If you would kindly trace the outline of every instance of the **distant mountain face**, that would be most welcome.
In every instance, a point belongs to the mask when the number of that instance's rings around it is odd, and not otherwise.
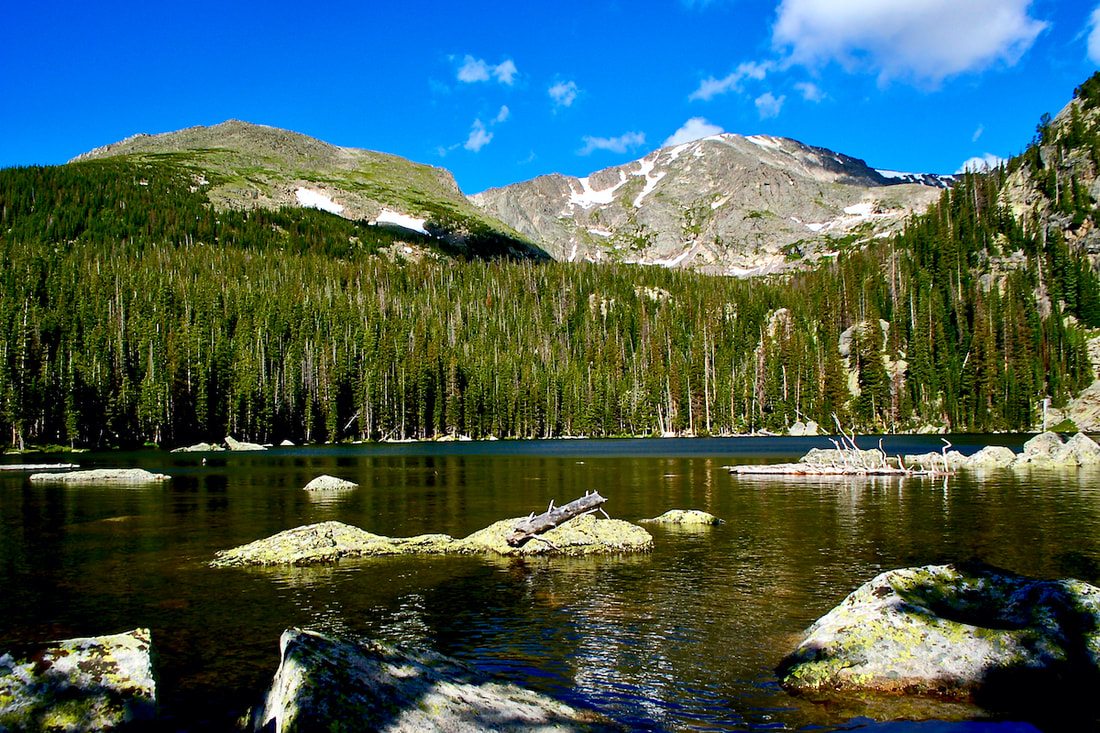
[[[874,170],[860,160],[785,138],[723,134],[653,152],[639,160],[578,178],[554,174],[476,194],[469,200],[538,244],[556,259],[630,262],[689,268],[718,274],[741,275],[774,273],[836,254],[840,248],[866,242],[899,229],[913,212],[922,211],[954,177]]]
[[[70,162],[122,156],[143,161],[168,160],[191,171],[195,188],[204,191],[216,209],[277,209],[286,205],[318,208],[356,221],[361,220],[438,237],[460,246],[472,237],[492,237],[521,257],[543,258],[547,255],[487,213],[472,205],[460,191],[449,171],[383,153],[336,146],[295,132],[234,120],[219,124],[154,135],[141,134],[78,156]]]

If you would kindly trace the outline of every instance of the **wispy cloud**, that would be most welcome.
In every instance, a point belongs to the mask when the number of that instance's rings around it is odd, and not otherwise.
[[[480,119],[476,119],[474,122],[468,138],[464,146],[468,150],[477,153],[493,139],[493,133],[487,130],[485,125]]]
[[[980,123],[972,136],[972,142],[976,142],[980,138],[984,131],[984,125]]]
[[[821,102],[826,98],[826,94],[815,84],[811,82],[800,82],[794,84],[794,88],[801,93],[803,99],[810,102],[817,103]]]
[[[881,83],[897,78],[935,85],[945,78],[965,72],[979,72],[1000,63],[1014,65],[1049,25],[1030,16],[1031,0],[807,0],[781,0],[773,30],[773,44],[788,55],[787,62],[816,67],[835,61],[850,70],[867,70],[878,74]],[[1100,59],[1100,38],[1097,50]]]
[[[1087,40],[1087,57],[1093,64],[1100,65],[1100,4],[1092,11],[1087,24],[1088,33]]]
[[[662,143],[662,147],[675,146],[725,132],[720,126],[712,124],[702,117],[694,117],[685,122],[681,127]]]
[[[494,79],[498,82],[509,86],[513,85],[518,71],[512,59],[507,59],[500,64],[494,66],[480,59],[467,54],[457,72],[457,79],[462,82],[467,83],[487,82]]]
[[[721,79],[710,77],[702,81],[696,91],[689,95],[689,100],[709,100],[716,96],[733,91],[738,92],[742,90],[742,82],[747,79],[763,80],[769,72],[775,68],[774,62],[765,60],[761,62],[746,61],[740,64],[732,73]]]
[[[771,92],[767,92],[754,100],[761,120],[778,116],[786,98],[784,94],[777,98]]]
[[[588,155],[597,150],[605,150],[623,154],[628,150],[645,144],[645,134],[640,132],[628,132],[620,136],[609,138],[587,136],[583,137],[584,146],[578,151],[578,155]]]
[[[553,101],[555,109],[561,107],[569,107],[577,98],[579,91],[577,84],[573,81],[558,81],[549,88],[548,93]]]
[[[508,120],[510,116],[510,109],[506,105],[502,105],[497,115],[493,120],[494,124],[498,123],[502,123]]]

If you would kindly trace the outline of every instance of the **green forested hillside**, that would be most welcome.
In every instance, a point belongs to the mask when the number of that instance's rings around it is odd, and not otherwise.
[[[1031,150],[989,174],[967,174],[901,236],[842,252],[821,270],[773,280],[735,280],[656,268],[478,259],[394,261],[375,255],[397,235],[311,210],[216,212],[174,167],[114,160],[0,171],[0,423],[9,440],[99,445],[155,442],[174,445],[233,435],[256,441],[426,437],[454,434],[508,437],[781,431],[800,418],[832,426],[832,415],[862,430],[911,430],[930,424],[955,430],[1030,429],[1044,396],[1063,403],[1092,380],[1082,326],[1100,326],[1100,287],[1086,254],[1038,218],[1016,217],[1002,199],[1007,180],[1022,171],[1039,179],[1050,174]],[[1071,182],[1076,227],[1093,227],[1094,204],[1082,186]],[[1088,115],[1081,135],[1095,134]]]

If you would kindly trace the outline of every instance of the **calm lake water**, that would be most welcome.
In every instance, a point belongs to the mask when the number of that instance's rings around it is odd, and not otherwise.
[[[531,687],[608,713],[638,730],[742,730],[1003,731],[1059,729],[1061,711],[1022,713],[927,701],[904,707],[889,701],[812,701],[785,694],[772,670],[808,625],[881,570],[973,558],[1036,577],[1074,577],[1100,584],[1100,476],[1094,473],[1000,473],[980,480],[963,474],[949,480],[737,478],[723,468],[731,463],[787,461],[828,440],[793,438],[671,440],[538,441],[285,448],[254,454],[183,454],[154,451],[80,454],[81,467],[139,466],[173,475],[171,484],[142,489],[31,487],[26,473],[0,473],[0,647],[8,644],[112,633],[147,625],[160,654],[160,692],[167,730],[223,730],[263,691],[278,664],[278,635],[291,626],[429,647]],[[391,537],[439,531],[462,537],[501,518],[523,515],[579,497],[591,488],[606,496],[610,515],[633,521],[679,507],[709,510],[728,523],[693,532],[653,528],[655,550],[642,556],[512,560],[475,557],[374,558],[315,568],[210,569],[213,553],[307,523],[336,519]],[[316,501],[300,487],[324,472],[357,481],[359,490]],[[940,449],[939,437],[887,437],[883,446],[891,454]],[[952,436],[964,454],[993,442],[1019,448],[1026,436]],[[901,716],[937,722],[890,722]],[[34,456],[3,461],[71,459]],[[1093,728],[1100,714],[1083,712]]]

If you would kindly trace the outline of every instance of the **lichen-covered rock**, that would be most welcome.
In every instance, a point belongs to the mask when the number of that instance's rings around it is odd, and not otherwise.
[[[1010,466],[1017,459],[1017,454],[1009,448],[1002,446],[986,446],[966,459],[964,466],[969,469],[1002,468]]]
[[[524,518],[517,518],[499,521],[459,541],[467,552],[492,552],[507,556],[536,555],[567,555],[571,556],[631,552],[642,552],[650,550],[653,544],[652,536],[642,527],[622,520],[598,518],[593,513],[577,517],[533,538],[518,548],[507,544],[507,537],[513,533],[515,525]]]
[[[32,474],[29,479],[32,483],[43,484],[83,485],[102,484],[124,486],[139,486],[170,481],[171,477],[164,474],[153,473],[139,468],[132,469],[93,469],[76,471]]]
[[[289,629],[280,637],[281,662],[264,700],[250,715],[248,730],[267,733],[290,733],[325,730],[333,733],[371,731],[389,733],[449,731],[472,733],[483,731],[619,731],[623,730],[595,713],[581,710],[506,682],[497,681],[460,662],[434,652],[399,649],[371,641],[360,642],[327,637],[311,631]]]
[[[193,445],[177,448],[170,452],[175,453],[206,452],[224,452],[225,448],[221,445],[202,442]]]
[[[643,523],[665,524],[676,525],[702,525],[706,526],[721,524],[725,521],[705,511],[695,510],[688,510],[672,509],[657,517],[639,520]]]
[[[1079,432],[1066,441],[1056,455],[1055,462],[1080,466],[1095,466],[1100,465],[1100,445],[1084,434]]]
[[[841,451],[836,449],[825,449],[813,448],[798,460],[802,463],[817,465],[850,464],[855,463],[868,466],[881,466],[886,464],[886,458],[882,452],[876,449],[861,450],[857,452],[852,450]]]
[[[0,731],[112,731],[134,721],[147,721],[155,718],[157,711],[156,685],[153,666],[151,637],[148,629],[138,629],[122,634],[51,642],[29,652],[5,653],[0,656]]]
[[[391,538],[373,534],[356,527],[335,521],[328,521],[286,530],[270,537],[228,550],[218,552],[211,566],[218,567],[257,565],[303,565],[335,562],[343,557],[413,554],[436,554],[461,551],[451,536],[440,534],[423,535],[409,538]]]
[[[521,518],[500,521],[463,539],[457,539],[445,534],[429,534],[406,538],[393,538],[373,534],[353,526],[333,521],[299,527],[235,548],[218,552],[211,563],[213,567],[257,565],[304,565],[334,562],[343,557],[420,554],[472,554],[489,552],[504,555],[581,555],[647,551],[652,548],[652,537],[641,527],[621,520],[598,519],[590,514],[567,521],[519,547],[511,547],[506,541]]]
[[[358,488],[358,484],[354,482],[329,475],[321,475],[308,482],[304,488],[307,491],[344,491]]]
[[[905,455],[902,459],[905,466],[911,469],[918,468],[924,470],[944,470],[946,460],[946,467],[948,471],[955,471],[967,465],[967,457],[958,451],[952,450],[945,453],[932,451],[926,453]]]
[[[265,446],[254,443],[239,441],[230,436],[226,436],[225,442],[229,450],[235,452],[251,452],[268,450]]]
[[[923,693],[962,698],[978,695],[993,696],[1094,686],[1100,683],[1100,589],[1076,580],[1038,581],[982,565],[957,564],[904,569],[884,572],[849,595],[842,603],[812,625],[803,643],[779,665],[781,684],[794,691],[861,691]]]
[[[1063,448],[1064,444],[1061,438],[1056,432],[1047,431],[1037,435],[1025,442],[1023,454],[1027,456],[1038,458],[1042,457],[1051,458],[1055,455]]]

